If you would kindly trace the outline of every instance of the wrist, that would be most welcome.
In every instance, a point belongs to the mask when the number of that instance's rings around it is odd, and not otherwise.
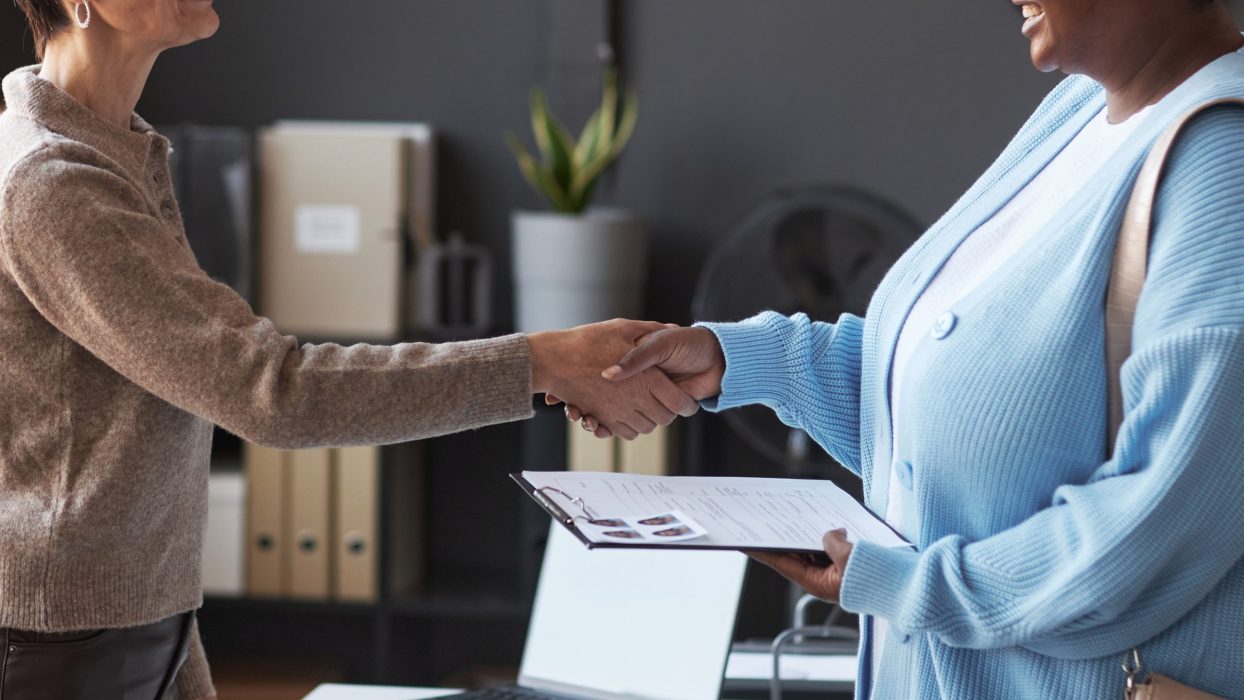
[[[532,393],[548,393],[553,391],[555,369],[558,365],[556,346],[559,333],[555,331],[546,331],[527,334],[527,338],[531,359]]]
[[[698,326],[692,329],[702,335],[704,346],[709,348],[712,356],[711,365],[707,375],[707,382],[708,388],[707,395],[703,397],[696,397],[702,400],[719,396],[722,390],[722,383],[726,368],[726,360],[723,348],[719,339],[713,331],[706,327]]]

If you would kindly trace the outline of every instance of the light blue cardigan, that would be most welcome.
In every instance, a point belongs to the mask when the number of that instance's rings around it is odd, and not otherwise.
[[[1107,455],[1107,389],[1103,315],[1105,288],[1123,209],[1143,157],[1162,127],[1193,105],[1218,96],[1244,96],[1244,57],[1231,53],[1205,68],[1155,108],[1133,140],[1000,272],[950,309],[956,324],[925,336],[911,363],[902,395],[910,424],[898,426],[896,454],[891,454],[889,371],[900,327],[918,296],[961,241],[1019,191],[1104,105],[1104,91],[1089,78],[1069,77],[1050,94],[993,166],[894,266],[876,292],[864,319],[845,314],[833,325],[768,313],[738,324],[707,324],[720,338],[728,363],[717,411],[755,402],[772,407],[787,424],[804,429],[840,462],[863,478],[867,503],[874,512],[885,512],[891,463],[915,502],[918,553],[859,543],[849,561],[842,590],[843,608],[892,622],[879,679],[869,679],[867,654],[862,654],[857,696],[885,697],[1114,699],[1123,695],[1122,655],[1136,644],[1150,668],[1222,696],[1244,692],[1244,109],[1220,107],[1195,120],[1177,145],[1156,205],[1150,269],[1135,321],[1133,355],[1123,369],[1126,415],[1113,455]]]

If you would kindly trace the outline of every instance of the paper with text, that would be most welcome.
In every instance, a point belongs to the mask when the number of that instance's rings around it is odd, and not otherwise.
[[[846,528],[849,542],[864,540],[888,547],[912,546],[846,492],[830,481],[769,478],[711,477],[665,477],[603,472],[523,472],[523,478],[577,521],[577,525],[591,519],[609,518],[613,514],[682,512],[707,532],[688,544],[744,550],[759,549],[823,552],[822,536],[831,529]],[[581,506],[572,499],[582,499]]]

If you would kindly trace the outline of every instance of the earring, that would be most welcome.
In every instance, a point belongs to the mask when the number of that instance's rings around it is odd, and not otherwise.
[[[80,3],[74,3],[74,17],[79,27],[85,29],[90,26],[91,18],[91,9],[89,4],[89,0],[84,0]],[[83,18],[80,8],[85,8],[85,18]]]

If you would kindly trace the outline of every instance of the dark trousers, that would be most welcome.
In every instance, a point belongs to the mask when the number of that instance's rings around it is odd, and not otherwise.
[[[189,611],[143,627],[64,633],[39,633],[0,628],[0,638],[5,644],[0,650],[0,700],[160,700],[172,686],[177,673],[186,657],[193,614]]]

